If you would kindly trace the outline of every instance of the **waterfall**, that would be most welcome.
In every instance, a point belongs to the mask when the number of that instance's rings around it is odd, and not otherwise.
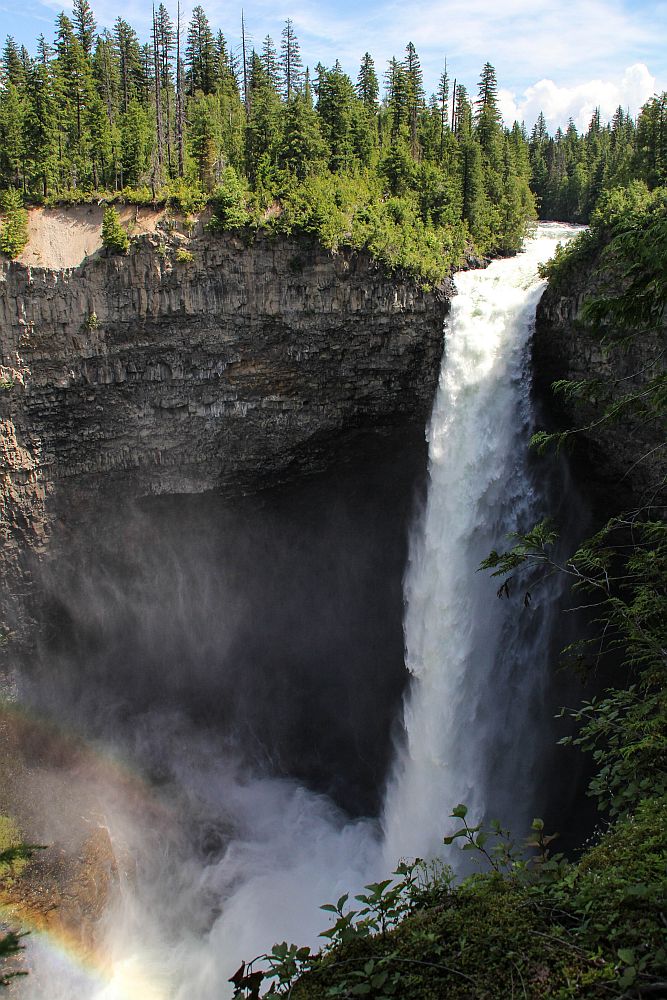
[[[458,290],[448,323],[440,384],[428,433],[430,478],[425,510],[414,530],[405,582],[405,646],[411,684],[405,700],[404,731],[387,788],[381,820],[351,819],[328,799],[289,780],[260,774],[179,710],[161,711],[148,703],[140,717],[117,725],[116,744],[105,735],[104,747],[130,745],[151,772],[164,777],[155,787],[132,775],[119,785],[113,761],[102,760],[90,779],[101,802],[99,818],[120,856],[132,858],[131,873],[122,878],[115,902],[105,917],[102,961],[92,963],[52,936],[32,935],[27,944],[31,973],[15,990],[25,1000],[187,1000],[218,1000],[231,994],[228,979],[236,967],[284,939],[319,948],[318,934],[327,920],[317,907],[392,871],[399,858],[440,854],[452,806],[465,801],[474,817],[495,816],[520,832],[533,807],[545,718],[546,658],[558,594],[544,591],[524,610],[496,598],[497,583],[476,569],[491,549],[502,547],[509,532],[524,529],[545,512],[544,489],[531,471],[527,448],[532,425],[528,344],[542,284],[536,266],[576,232],[573,227],[544,223],[518,256],[455,277]],[[184,627],[183,644],[194,643],[196,668],[219,662],[220,651],[209,649],[205,621],[227,594],[214,588],[210,608],[202,590],[203,615]],[[177,609],[184,585],[177,562],[155,565],[155,579],[166,564],[173,593],[168,606]],[[192,839],[196,829],[212,830],[219,848],[202,853]],[[149,641],[157,632],[144,602],[136,598]],[[231,589],[228,598],[235,615],[242,614]],[[102,587],[100,601],[106,610],[108,587]]]
[[[556,243],[573,237],[574,227],[544,223],[518,256],[493,262],[488,268],[456,275],[457,290],[448,324],[441,378],[428,433],[430,478],[426,510],[413,540],[405,587],[405,659],[412,678],[404,715],[406,740],[399,752],[387,792],[384,815],[386,863],[400,856],[429,857],[437,853],[453,806],[465,802],[475,820],[491,814],[520,832],[532,808],[535,744],[539,742],[541,700],[555,597],[553,589],[523,613],[496,597],[497,586],[487,573],[476,573],[481,560],[494,548],[503,548],[510,533],[528,528],[544,511],[528,467],[528,444],[532,421],[527,350],[537,304],[544,285],[537,272],[538,264],[552,256]]]

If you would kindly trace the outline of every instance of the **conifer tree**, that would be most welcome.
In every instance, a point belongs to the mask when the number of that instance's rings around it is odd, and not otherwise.
[[[357,96],[362,102],[367,110],[373,113],[377,113],[377,108],[379,93],[379,86],[373,59],[367,51],[363,56],[357,80],[356,89]]]
[[[53,55],[53,50],[52,46],[48,44],[43,34],[39,34],[37,41],[37,59],[44,65],[48,65]]]
[[[487,206],[484,187],[484,176],[480,146],[463,123],[458,133],[460,137],[460,168],[462,199],[462,217],[467,222],[472,237],[481,249],[485,249],[488,237],[487,216]]]
[[[143,80],[143,74],[141,66],[141,51],[137,34],[126,21],[119,16],[114,25],[114,35],[120,71],[122,102],[122,110],[127,113],[131,99],[138,96]]]
[[[277,163],[278,152],[282,128],[283,107],[278,94],[267,74],[259,55],[253,53],[251,64],[249,83],[251,97],[249,114],[245,131],[245,167],[248,177],[257,185],[262,186]]]
[[[120,78],[119,67],[113,38],[106,29],[98,38],[92,63],[93,67],[93,74],[97,91],[103,101],[109,123],[113,125],[117,117],[120,100]]]
[[[455,90],[454,132],[462,139],[466,138],[471,134],[472,128],[472,110],[468,96],[466,87],[462,84],[458,84]]]
[[[126,253],[129,248],[129,238],[120,221],[118,213],[112,205],[105,209],[103,216],[102,229],[102,242],[104,247],[111,253]]]
[[[406,53],[403,63],[403,67],[405,75],[407,96],[407,112],[409,124],[412,155],[416,159],[419,154],[417,125],[419,112],[424,106],[423,74],[419,58],[413,43],[409,42],[406,48]]]
[[[436,98],[439,123],[439,146],[440,156],[444,154],[445,137],[449,129],[449,89],[450,85],[446,61],[443,72],[440,76]]]
[[[667,181],[667,91],[660,95],[652,98],[644,105],[637,124],[637,144],[636,169],[642,179],[652,188]]]
[[[271,36],[267,35],[262,44],[261,60],[267,79],[277,92],[280,86],[280,63],[277,51]]]
[[[362,145],[366,132],[363,106],[357,97],[351,80],[342,70],[337,61],[333,69],[320,73],[317,109],[322,126],[322,133],[329,147],[330,153],[330,168],[335,171],[348,169],[354,160],[367,160],[366,142]]]
[[[105,112],[104,106],[99,96],[94,93],[86,109],[85,127],[88,138],[89,156],[92,173],[92,186],[94,190],[111,185],[115,179],[115,151],[113,130]]]
[[[409,88],[407,76],[403,65],[395,57],[390,60],[385,78],[386,88],[386,102],[390,125],[390,130],[392,141],[396,141],[402,130],[408,124],[409,112]]]
[[[318,116],[302,92],[294,95],[286,105],[284,114],[282,139],[278,155],[278,164],[294,175],[297,179],[302,180],[310,174],[318,172],[325,163],[327,150],[320,131]]]
[[[175,124],[176,132],[176,141],[178,153],[178,177],[183,178],[185,170],[185,88],[185,73],[184,62],[181,56],[181,33],[180,0],[177,2],[176,48],[176,77],[175,84],[176,120]]]
[[[60,108],[58,123],[61,138],[60,155],[61,178],[71,187],[81,187],[92,181],[91,163],[89,158],[90,140],[84,128],[85,117],[95,94],[91,65],[85,56],[81,43],[74,33],[72,22],[62,13],[57,20],[56,55],[55,65],[57,97]]]
[[[24,130],[26,114],[26,103],[17,86],[10,82],[5,86],[0,107],[0,167],[4,176],[13,187],[25,190],[25,177],[26,144]]]
[[[96,24],[92,10],[87,0],[74,0],[73,5],[73,22],[75,29],[76,35],[81,45],[85,58],[90,60],[93,50],[95,38]]]
[[[11,258],[17,257],[21,253],[28,241],[28,220],[21,194],[16,190],[11,188],[0,195],[0,213],[2,213],[2,223],[0,227],[0,250]]]
[[[177,171],[175,160],[174,144],[178,145],[178,126],[176,119],[178,112],[175,79],[174,55],[177,48],[176,29],[164,4],[161,2],[154,15],[153,34],[153,102],[155,110],[157,142],[156,159],[161,164],[164,152],[168,174],[171,178]]]
[[[199,179],[203,189],[209,192],[213,190],[217,179],[220,144],[219,120],[216,111],[216,102],[214,97],[199,92],[190,105],[189,137],[191,154],[197,165]]]
[[[283,96],[288,103],[303,88],[303,69],[299,43],[294,31],[294,27],[291,20],[287,18],[282,34],[280,65],[282,81],[282,90]]]
[[[497,168],[499,164],[500,152],[500,141],[502,134],[502,121],[497,102],[497,83],[495,69],[488,61],[483,68],[480,80],[475,118],[477,135],[484,155],[492,168]]]
[[[9,35],[6,40],[1,59],[2,77],[3,84],[11,84],[20,90],[25,86],[26,79],[25,68],[19,50],[13,37]]]
[[[154,131],[149,114],[136,97],[131,99],[128,110],[123,116],[121,123],[121,152],[120,179],[121,187],[125,185],[138,185],[146,180],[150,162],[150,158],[154,143]]]
[[[201,90],[205,94],[212,94],[215,89],[215,48],[213,36],[208,19],[201,5],[197,5],[193,10],[190,24],[188,28],[185,57],[187,82],[190,95],[194,96],[197,90]]]
[[[399,134],[393,138],[380,163],[380,171],[386,180],[390,193],[397,196],[403,196],[413,185],[415,178],[415,164],[408,145],[404,137]]]
[[[28,81],[25,127],[25,145],[31,152],[31,161],[34,180],[38,183],[42,195],[46,197],[57,176],[57,159],[58,149],[56,140],[57,130],[56,124],[57,110],[52,74],[48,64],[38,61],[33,68]]]

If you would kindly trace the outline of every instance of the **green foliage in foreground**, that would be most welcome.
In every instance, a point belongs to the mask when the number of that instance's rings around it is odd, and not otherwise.
[[[391,879],[369,885],[350,907],[348,895],[321,908],[332,915],[333,926],[323,933],[329,944],[319,955],[283,942],[262,958],[262,969],[243,965],[233,977],[236,997],[257,997],[274,993],[300,1000],[321,1000],[367,996],[373,1000],[464,998],[592,998],[658,995],[667,975],[667,956],[662,911],[667,892],[664,847],[667,800],[664,796],[643,802],[632,817],[625,817],[575,864],[549,852],[553,837],[545,835],[542,822],[535,819],[527,844],[517,846],[497,823],[488,830],[468,823],[466,806],[457,806],[452,815],[460,824],[444,842],[459,842],[485,869],[455,885],[449,868],[401,864]]]

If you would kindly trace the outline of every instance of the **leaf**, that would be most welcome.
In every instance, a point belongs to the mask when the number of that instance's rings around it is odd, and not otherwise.
[[[246,964],[243,960],[239,968],[228,980],[230,982],[235,986],[238,987],[244,978]]]
[[[637,975],[637,970],[631,966],[624,970],[618,981],[620,986],[625,989],[633,984]]]
[[[388,971],[383,971],[371,977],[371,984],[374,990],[380,989],[385,983],[388,977]]]
[[[444,845],[451,845],[455,839],[462,836],[466,836],[468,831],[464,828],[463,828],[450,835],[443,838]]]
[[[463,804],[458,804],[452,811],[451,816],[454,817],[464,819],[466,816],[468,811],[467,806]]]

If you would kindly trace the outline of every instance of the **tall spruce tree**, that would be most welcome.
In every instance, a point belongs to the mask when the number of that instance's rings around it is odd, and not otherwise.
[[[270,35],[266,35],[262,44],[261,61],[268,81],[278,92],[280,85],[280,62],[277,50]]]
[[[282,91],[284,99],[288,102],[297,94],[301,92],[303,85],[303,68],[299,43],[294,31],[292,20],[287,19],[282,32],[281,53],[280,60]]]
[[[418,117],[425,104],[424,98],[423,75],[420,61],[413,43],[409,42],[406,48],[406,52],[403,62],[403,67],[405,75],[407,94],[407,112],[409,124],[411,148],[413,157],[418,158],[420,152],[418,140]]]
[[[449,130],[449,108],[450,84],[446,61],[445,66],[439,80],[435,107],[437,108],[438,120],[439,142],[439,151],[441,158],[444,153],[445,143],[445,138]]]
[[[95,41],[96,28],[96,24],[94,16],[88,0],[74,0],[72,18],[75,29],[76,35],[81,45],[84,55],[88,60],[91,57]]]
[[[122,101],[122,110],[127,113],[131,99],[137,97],[143,81],[143,73],[141,63],[141,51],[137,34],[127,21],[118,16],[114,25],[114,36],[119,65]]]
[[[186,73],[186,78],[190,95],[194,96],[199,89],[205,94],[212,94],[215,89],[215,48],[213,34],[207,17],[202,6],[198,4],[193,10],[187,33],[187,40],[185,53]]]
[[[373,113],[377,112],[379,93],[379,85],[374,63],[370,54],[367,51],[362,58],[356,85],[356,91],[357,95],[367,110]]]

